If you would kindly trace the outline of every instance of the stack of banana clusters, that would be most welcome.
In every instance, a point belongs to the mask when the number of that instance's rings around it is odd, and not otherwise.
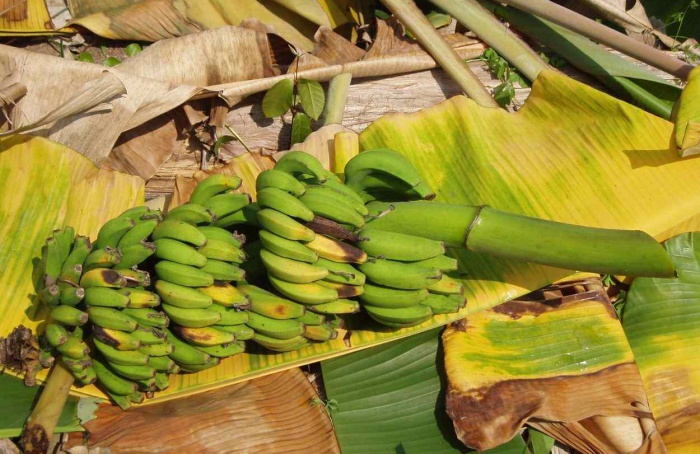
[[[171,322],[168,338],[175,348],[168,355],[185,372],[196,372],[218,365],[222,358],[244,352],[244,341],[253,337],[253,330],[246,325],[249,320],[249,299],[231,283],[245,280],[245,271],[238,266],[247,258],[242,248],[245,238],[212,224],[217,220],[239,215],[250,202],[249,195],[235,192],[242,183],[237,176],[218,174],[207,178],[196,187],[188,203],[170,210],[163,221],[154,229],[152,235],[157,261],[154,266],[157,277],[155,288],[162,301],[162,308]]]
[[[153,308],[160,306],[160,297],[145,288],[150,285],[150,274],[137,268],[155,252],[155,246],[146,240],[162,218],[162,214],[145,207],[136,207],[103,224],[93,245],[87,237],[74,235],[74,230],[69,227],[54,233],[53,237],[48,239],[43,251],[44,279],[39,295],[52,309],[51,313],[52,323],[46,327],[46,339],[60,354],[61,360],[81,384],[97,383],[120,405],[126,408],[133,402],[139,403],[154,392],[168,387],[168,374],[179,372],[175,363],[164,356],[168,350],[165,335],[156,328],[167,326],[167,317]],[[83,325],[89,327],[84,334]]]

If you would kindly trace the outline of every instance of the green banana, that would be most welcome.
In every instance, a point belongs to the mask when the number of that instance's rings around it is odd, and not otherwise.
[[[324,314],[326,318],[326,323],[327,323],[332,327],[336,329],[340,329],[345,327],[346,323],[345,319],[344,319],[342,313],[341,315],[331,314]]]
[[[249,314],[249,319],[246,325],[253,329],[256,333],[260,333],[276,339],[290,339],[302,334],[304,325],[300,322],[294,319],[282,320],[269,318],[255,313]]]
[[[152,327],[148,327],[139,327],[134,331],[130,333],[131,336],[139,340],[142,346],[147,345],[159,344],[164,343],[168,340],[168,335],[167,331],[163,331],[159,329]]]
[[[134,220],[124,217],[116,217],[106,222],[99,230],[96,241],[94,243],[94,249],[116,248],[120,240],[135,224]]]
[[[122,311],[107,307],[89,306],[87,310],[89,321],[95,325],[105,328],[123,331],[130,333],[134,331],[138,327],[139,323],[134,319]]]
[[[84,299],[85,295],[85,290],[81,287],[75,287],[71,285],[60,283],[59,286],[60,291],[60,295],[59,300],[61,305],[66,305],[75,307]]]
[[[245,342],[233,342],[232,343],[213,346],[201,346],[195,347],[198,349],[212,356],[212,357],[223,358],[236,355],[245,351]]]
[[[329,271],[324,267],[297,261],[280,256],[273,253],[266,249],[260,250],[260,258],[270,274],[288,282],[297,283],[310,283],[328,277]]]
[[[154,230],[151,236],[153,241],[165,238],[176,240],[199,247],[205,245],[207,240],[206,236],[195,226],[184,221],[171,219],[172,220],[165,220],[159,223]]]
[[[123,288],[116,291],[129,298],[129,302],[127,307],[134,308],[148,308],[157,307],[161,302],[160,298],[157,294],[141,288]]]
[[[303,336],[308,339],[316,341],[326,341],[336,339],[338,335],[337,331],[327,324],[322,324],[320,325],[314,325],[304,326]]]
[[[60,298],[61,290],[58,284],[51,284],[42,288],[38,293],[39,298],[46,304],[51,307],[54,307],[60,305]]]
[[[362,197],[353,190],[341,182],[329,178],[322,186],[328,187],[339,193],[340,193],[349,198],[354,209],[360,214],[364,216],[368,215],[368,210],[364,204]]]
[[[306,195],[316,195],[329,201],[350,210],[354,210],[359,215],[363,217],[368,214],[368,210],[365,206],[363,201],[357,197],[353,197],[348,194],[349,193],[336,189],[342,185],[337,183],[333,186],[327,184],[321,185],[313,185],[307,187]]]
[[[221,320],[222,316],[217,312],[202,308],[185,308],[174,306],[164,303],[162,306],[163,311],[166,313],[170,320],[184,327],[199,328],[213,325],[217,323]]]
[[[192,224],[201,224],[214,222],[217,218],[212,212],[202,205],[194,203],[188,203],[174,208],[166,213],[165,219],[171,219],[183,221]]]
[[[203,233],[208,240],[215,240],[224,241],[236,247],[242,247],[245,241],[245,237],[241,235],[233,234],[227,230],[223,228],[211,225],[209,226],[198,226],[198,230]]]
[[[64,326],[56,323],[50,323],[46,328],[44,335],[50,345],[55,348],[65,343],[69,339],[70,335]]]
[[[325,315],[308,311],[300,317],[297,318],[298,321],[302,323],[306,326],[315,326],[320,325],[326,322],[326,318]]]
[[[238,189],[242,185],[242,180],[238,177],[234,175],[216,174],[208,177],[199,183],[195,188],[189,199],[189,203],[204,205],[210,198],[225,191]]]
[[[256,332],[252,340],[262,346],[272,351],[279,352],[284,352],[297,350],[306,346],[309,345],[309,341],[301,335],[288,339],[279,339],[263,335],[263,334]]]
[[[293,195],[281,189],[270,187],[258,191],[257,196],[257,202],[261,208],[266,208],[273,209],[293,218],[296,218],[308,222],[314,218],[314,213],[303,203]]]
[[[93,367],[89,367],[78,373],[72,372],[75,378],[82,386],[93,384],[97,381],[97,376],[95,371]]]
[[[460,295],[451,295],[431,294],[428,298],[420,302],[421,305],[427,306],[432,309],[433,314],[445,314],[458,312],[462,307],[466,306],[466,298]]]
[[[102,342],[96,338],[93,338],[93,342],[98,351],[103,355],[108,362],[112,364],[131,365],[147,365],[149,361],[149,356],[142,353],[137,350],[119,350],[107,344]]]
[[[117,245],[118,248],[123,249],[132,245],[139,244],[143,241],[146,241],[152,233],[160,221],[157,219],[148,219],[139,221],[128,231],[122,236]]]
[[[464,293],[464,287],[463,283],[458,280],[447,275],[443,275],[442,279],[435,283],[434,283],[427,287],[430,292],[435,293],[447,295],[455,294],[460,295]]]
[[[369,228],[365,228],[358,233],[361,239],[357,246],[371,256],[393,260],[407,262],[412,262],[426,260],[445,253],[445,245],[441,242],[421,237]]]
[[[213,259],[207,259],[206,264],[200,270],[207,273],[215,280],[228,281],[241,281],[245,279],[245,271],[235,264]],[[212,282],[201,286],[205,287],[213,284],[213,279]]]
[[[307,175],[315,177],[318,183],[323,183],[328,179],[326,171],[318,160],[314,156],[302,151],[290,151],[281,157],[277,162],[274,169],[291,175],[298,179],[300,176]]]
[[[57,346],[56,349],[63,356],[71,359],[78,360],[82,359],[90,353],[90,349],[86,343],[80,338],[75,336],[71,336],[62,344]]]
[[[169,374],[165,373],[157,372],[155,378],[155,385],[158,390],[166,390],[169,386]],[[179,372],[179,366],[177,366],[173,361],[173,366],[168,373],[174,374]],[[176,369],[178,372],[175,372]]]
[[[120,262],[113,267],[115,269],[129,269],[142,263],[155,253],[157,247],[152,243],[143,241],[140,243],[124,247],[121,251],[122,255],[121,256]]]
[[[126,351],[133,350],[138,350],[141,346],[141,341],[127,333],[123,331],[101,327],[93,324],[92,329],[92,333],[95,339],[118,350]]]
[[[199,248],[198,252],[203,255],[208,259],[212,259],[241,264],[246,260],[247,256],[242,249],[226,241],[214,239],[208,239],[207,244],[204,246]]]
[[[49,237],[42,248],[42,263],[44,271],[44,282],[49,286],[57,281],[62,270],[63,264],[68,257],[68,254],[64,255],[62,247],[54,237]]]
[[[214,222],[212,225],[221,228],[225,228],[240,224],[259,226],[257,219],[257,212],[261,209],[257,203],[251,203],[240,210],[223,217]]]
[[[155,269],[156,273],[160,279],[176,284],[188,287],[205,287],[214,284],[214,277],[209,273],[200,268],[181,264],[167,260],[162,260],[155,264]]]
[[[266,188],[275,188],[280,189],[298,197],[302,195],[305,191],[305,186],[299,181],[291,175],[279,170],[272,169],[261,172],[256,179],[256,193]]]
[[[153,368],[159,372],[164,372],[173,373],[171,372],[176,365],[172,359],[167,356],[150,356],[149,361],[149,366]]]
[[[140,219],[142,217],[150,214],[152,210],[147,206],[142,205],[133,207],[126,210],[116,217],[118,218],[129,219],[135,221]]]
[[[148,366],[138,365],[127,365],[111,362],[110,366],[113,371],[124,378],[135,380],[146,380],[155,377],[156,371],[154,368]]]
[[[366,262],[368,257],[366,253],[360,249],[350,244],[346,243],[321,235],[317,234],[313,241],[306,243],[305,246],[317,253],[319,257],[335,262],[360,264]]]
[[[65,305],[60,305],[51,310],[50,317],[56,322],[64,325],[73,326],[84,325],[88,320],[88,314],[71,306]]]
[[[308,242],[313,240],[316,235],[313,231],[290,217],[278,211],[270,209],[261,209],[257,214],[258,223],[264,228],[281,237],[291,240]]]
[[[227,282],[215,280],[213,285],[205,287],[199,287],[197,291],[211,298],[212,301],[217,304],[226,307],[235,307],[241,309],[245,309],[249,307],[249,299],[236,287]]]
[[[122,256],[121,250],[107,246],[104,248],[93,249],[86,258],[83,264],[83,271],[87,272],[96,268],[111,268],[118,264],[121,260]]]
[[[410,290],[411,289],[418,289],[427,287],[439,281],[442,277],[442,273],[436,269],[423,268],[414,264],[384,259],[377,259],[377,260],[358,265],[358,269],[366,275],[368,280],[376,284],[394,288]]]
[[[345,176],[345,185],[358,192],[355,187],[362,187],[361,183],[364,178],[371,174],[386,174],[398,179],[410,187],[414,187],[421,183],[421,176],[417,170],[404,156],[397,152],[386,148],[367,150],[360,153],[348,161],[344,170]]]
[[[174,346],[174,351],[168,356],[180,365],[202,365],[207,363],[211,357],[203,352],[195,348],[188,343],[183,341],[171,333],[168,338]]]
[[[348,224],[355,228],[360,228],[364,226],[365,222],[364,217],[357,212],[348,204],[342,204],[335,200],[327,198],[324,194],[320,194],[317,192],[312,192],[308,191],[298,199],[316,215],[335,221],[342,224]]]
[[[350,314],[359,312],[361,306],[357,301],[346,299],[338,299],[330,302],[311,306],[310,305],[309,310],[317,313],[330,315],[333,314]]]
[[[360,180],[354,183],[352,189],[357,192],[365,203],[368,203],[376,200],[389,201],[405,201],[428,200],[434,199],[436,195],[426,183],[422,181],[417,185],[412,187],[397,178],[387,174],[374,173],[366,175]]]
[[[326,281],[352,285],[363,285],[366,280],[366,276],[356,268],[349,264],[345,263],[336,262],[322,258],[319,258],[317,265],[325,268],[329,270],[329,275],[325,279]]]
[[[237,325],[245,323],[248,321],[249,315],[248,311],[240,311],[233,309],[226,308],[222,306],[218,305],[213,305],[207,310],[220,314],[220,318],[216,324],[221,325]]]
[[[186,373],[193,373],[198,372],[212,368],[220,364],[221,358],[212,357],[204,364],[200,365],[184,364],[180,365],[181,367],[181,372]]]
[[[79,285],[80,278],[83,272],[83,267],[80,263],[76,265],[68,266],[63,267],[57,281],[60,284],[68,284],[75,287]]]
[[[140,325],[146,327],[150,327],[162,329],[167,327],[169,324],[169,318],[163,313],[150,308],[124,308],[121,312],[136,321]]]
[[[319,257],[317,253],[297,241],[290,240],[277,235],[267,230],[260,230],[259,236],[264,248],[274,253],[279,256],[298,261],[309,263],[315,263]]]
[[[457,259],[450,257],[446,255],[438,255],[432,258],[416,262],[415,264],[422,267],[428,268],[432,268],[437,269],[443,272],[457,271],[459,263]]]
[[[272,275],[268,275],[268,279],[275,289],[287,297],[295,301],[305,304],[314,305],[329,302],[338,299],[338,294],[336,290],[321,286],[315,283],[297,284],[299,283],[290,283],[280,279]]]
[[[163,303],[173,306],[189,309],[204,308],[211,306],[213,302],[211,297],[195,288],[187,287],[163,280],[157,280],[155,284],[156,290],[162,299]]]
[[[301,317],[306,311],[304,306],[289,300],[281,298],[256,286],[245,284],[240,284],[238,289],[242,292],[250,299],[250,311],[270,318],[281,319],[291,319]]]
[[[73,359],[65,357],[60,357],[65,366],[69,368],[73,372],[81,372],[88,368],[92,366],[92,361],[89,356],[85,356],[80,359]]]
[[[168,238],[163,238],[154,241],[156,249],[155,256],[162,260],[168,260],[176,263],[198,267],[203,267],[207,260],[207,257],[191,246],[183,242]]]
[[[213,213],[216,219],[220,219],[241,210],[246,206],[251,203],[251,198],[249,194],[245,193],[224,193],[212,197],[203,204],[209,211]]]
[[[213,328],[234,334],[236,341],[242,341],[252,339],[254,333],[253,329],[244,324],[240,324],[236,325],[214,325]]]
[[[349,298],[361,295],[364,293],[364,285],[353,285],[334,282],[326,280],[320,280],[315,282],[325,287],[335,289],[338,293],[339,298]]]
[[[427,306],[418,304],[414,306],[402,308],[386,308],[371,306],[365,306],[364,308],[371,317],[380,322],[386,321],[392,323],[404,325],[415,324],[419,324],[431,318],[433,315],[432,309]]]
[[[92,250],[92,245],[88,237],[80,235],[76,235],[71,252],[65,260],[62,265],[61,271],[58,277],[58,281],[67,282],[77,286],[83,270],[83,263]]]
[[[428,289],[405,290],[393,288],[378,286],[371,284],[365,284],[364,289],[364,293],[360,296],[360,300],[365,304],[378,307],[393,308],[401,308],[413,306],[428,298],[429,294]]]
[[[165,357],[172,354],[175,348],[174,344],[168,341],[167,342],[156,344],[143,345],[139,350],[139,352],[146,355],[150,358],[157,357]]]
[[[93,367],[97,375],[100,384],[106,388],[110,392],[121,396],[125,396],[135,392],[138,390],[138,384],[129,380],[123,378],[114,373],[103,361],[93,358]]]
[[[221,331],[211,327],[192,328],[175,325],[171,329],[180,337],[184,339],[189,343],[198,346],[211,346],[231,343],[235,341],[235,337],[234,334]],[[176,344],[175,348],[178,348]]]
[[[128,306],[130,301],[129,296],[123,294],[115,289],[107,287],[88,287],[85,291],[84,301],[88,307],[97,306],[103,307],[124,308]]]
[[[133,393],[127,396],[127,397],[131,403],[142,404],[145,400],[146,398],[145,393],[138,391],[140,392]]]
[[[124,270],[117,271],[117,270],[98,268],[85,272],[80,279],[80,286],[86,289],[90,287],[104,287],[119,288],[126,287],[128,282],[123,273]]]

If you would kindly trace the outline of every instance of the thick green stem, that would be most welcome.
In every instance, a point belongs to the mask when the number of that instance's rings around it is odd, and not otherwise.
[[[413,35],[435,60],[458,84],[465,94],[474,100],[477,104],[487,107],[499,107],[497,103],[482,84],[478,78],[469,68],[466,62],[459,57],[415,4],[412,0],[381,0],[387,7]]]
[[[496,18],[476,0],[429,0],[434,4],[452,16],[463,25],[474,33],[482,40],[494,49],[520,71],[529,80],[534,81],[540,72],[550,68],[548,64],[543,61],[536,52],[517,36],[503,23]]]
[[[640,61],[660,69],[685,81],[693,66],[650,46],[635,40],[630,37],[559,5],[547,0],[500,0],[500,3],[507,4],[545,19],[619,51]]]
[[[430,202],[408,202],[404,203],[373,203],[368,205],[372,215],[383,214],[368,222],[372,227],[401,233],[417,235],[441,241],[452,247],[465,247],[472,251],[572,270],[634,276],[673,277],[675,272],[670,258],[661,245],[649,235],[640,231],[605,229],[574,225],[545,220],[499,211],[489,207],[477,207]]]
[[[341,124],[347,99],[347,92],[352,80],[352,73],[342,73],[332,78],[329,83],[328,94],[324,110],[324,125],[333,124]]]
[[[69,395],[70,389],[74,381],[74,377],[61,361],[57,361],[52,370],[41,394],[25,425],[21,442],[25,453],[46,453],[49,447],[50,439],[59,420],[61,413]]]

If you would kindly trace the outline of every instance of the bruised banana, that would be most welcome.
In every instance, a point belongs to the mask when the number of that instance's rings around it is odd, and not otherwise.
[[[213,303],[226,307],[234,307],[244,309],[249,306],[249,301],[245,294],[240,291],[240,289],[227,282],[215,280],[212,285],[205,287],[199,287],[196,291],[210,298]]]
[[[179,326],[175,325],[170,329],[181,338],[184,339],[189,343],[198,346],[212,346],[231,343],[236,340],[234,334],[221,331],[211,327],[194,328]],[[175,351],[177,351],[177,343],[175,346]]]
[[[302,317],[306,311],[304,306],[292,301],[277,296],[258,287],[248,284],[240,284],[239,289],[250,299],[250,311],[257,314],[276,319],[292,319]]]
[[[117,292],[128,297],[130,299],[127,307],[134,308],[150,308],[157,307],[161,302],[160,298],[157,294],[141,288],[124,288],[122,289],[117,289]]]
[[[325,287],[335,289],[338,293],[339,298],[349,298],[361,295],[364,293],[364,285],[353,285],[334,282],[326,280],[320,280],[315,282]]]
[[[321,235],[317,234],[312,241],[305,243],[306,247],[314,252],[320,257],[335,262],[360,264],[366,262],[368,257],[366,253],[360,249],[350,244],[346,243]]]
[[[122,258],[122,254],[121,250],[107,246],[108,247],[97,249],[93,249],[86,258],[83,264],[83,271],[86,272],[98,268],[111,268],[118,264]]]
[[[260,250],[260,258],[270,274],[288,282],[297,283],[309,283],[323,279],[328,276],[329,272],[326,268],[319,266],[286,258],[273,253],[266,249]]]
[[[222,325],[238,325],[243,324],[247,322],[249,318],[249,311],[239,311],[235,309],[229,308],[224,307],[219,305],[212,305],[208,310],[212,312],[217,312],[220,316],[220,320],[215,324]]]
[[[173,344],[174,348],[173,352],[169,354],[169,357],[181,365],[205,365],[209,360],[211,356],[197,349],[188,343],[182,340],[173,334],[171,332],[168,337],[169,341]]]

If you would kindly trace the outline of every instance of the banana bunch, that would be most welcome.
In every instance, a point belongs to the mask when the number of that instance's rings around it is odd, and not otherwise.
[[[234,192],[242,183],[237,176],[218,174],[209,177],[198,184],[188,203],[171,210],[152,232],[156,261],[154,267],[156,275],[155,290],[162,300],[161,307],[172,324],[165,333],[173,348],[164,354],[183,372],[196,372],[215,366],[224,358],[243,352],[245,347],[244,341],[253,337],[253,330],[246,325],[249,319],[249,300],[232,282],[244,281],[246,272],[239,267],[248,258],[242,248],[245,238],[216,225],[218,221],[223,221],[222,226],[240,223],[237,218],[244,219],[243,212],[250,203],[249,195]]]

